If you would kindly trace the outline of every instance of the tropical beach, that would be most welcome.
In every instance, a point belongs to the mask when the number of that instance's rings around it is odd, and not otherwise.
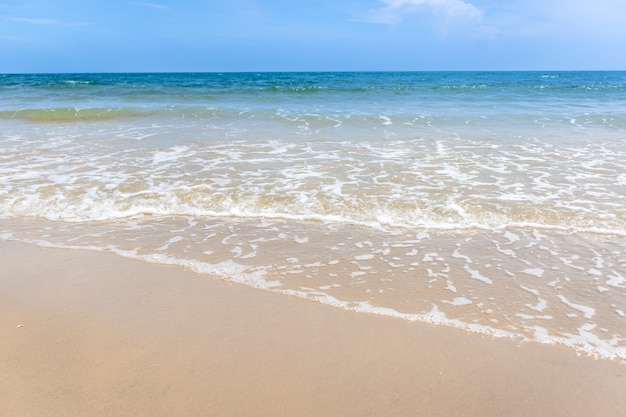
[[[82,74],[18,75],[3,77],[0,231],[2,242],[2,295],[4,402],[14,415],[416,415],[620,415],[624,408],[626,341],[625,268],[626,204],[623,136],[626,81],[622,72],[408,73]]]
[[[479,334],[567,346],[577,352],[601,358],[626,360],[624,240],[626,233],[626,179],[624,146],[626,81],[622,72],[408,72],[400,73],[71,74],[3,76],[1,85],[4,97],[0,203],[0,239],[58,248],[95,250],[155,264],[177,266],[220,279],[357,312],[454,327]]]
[[[626,5],[612,0],[553,2],[462,0],[389,0],[290,2],[274,0],[109,1],[81,4],[68,0],[4,0],[0,5],[0,397],[0,415],[12,417],[53,416],[624,416],[626,409],[626,55],[620,54],[626,34]]]

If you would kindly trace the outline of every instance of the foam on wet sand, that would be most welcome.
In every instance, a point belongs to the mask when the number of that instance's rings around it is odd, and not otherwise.
[[[558,346],[491,338],[448,327],[438,327],[369,314],[357,314],[299,299],[222,281],[176,268],[143,263],[100,252],[40,248],[19,243],[0,242],[0,394],[0,407],[8,416],[76,416],[80,415],[187,416],[227,415],[264,416],[366,416],[461,416],[623,416],[626,409],[626,365],[616,361],[594,359]]]

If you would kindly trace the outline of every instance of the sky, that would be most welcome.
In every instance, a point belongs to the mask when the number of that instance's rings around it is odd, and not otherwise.
[[[626,0],[159,0],[137,1],[111,0],[0,0],[0,73],[83,72],[339,71],[502,70],[626,70]]]

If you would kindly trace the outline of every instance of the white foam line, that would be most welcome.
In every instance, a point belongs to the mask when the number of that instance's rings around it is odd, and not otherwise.
[[[432,310],[428,313],[417,314],[401,313],[390,308],[373,306],[369,303],[364,301],[358,302],[353,302],[341,301],[334,297],[327,294],[313,294],[301,291],[291,290],[282,290],[278,289],[273,291],[315,301],[324,304],[350,311],[374,314],[396,318],[414,322],[419,322],[440,325],[445,325],[458,328],[474,333],[478,333],[494,337],[515,339],[529,341],[524,335],[509,332],[504,330],[500,330],[487,326],[474,323],[465,323],[460,320],[447,318],[444,313],[439,311],[437,306],[433,305]]]
[[[543,276],[544,270],[540,268],[535,268],[531,269],[526,269],[522,271],[524,273],[535,276],[540,278],[541,277]]]
[[[148,207],[134,206],[124,211],[112,210],[94,210],[81,213],[73,206],[69,212],[30,212],[5,210],[0,216],[9,217],[38,217],[53,221],[72,223],[80,223],[138,217],[146,215],[155,216],[196,216],[256,219],[281,219],[303,221],[316,221],[333,224],[347,224],[367,227],[378,230],[388,231],[396,228],[413,230],[422,229],[447,231],[452,230],[477,230],[496,231],[511,228],[526,228],[559,231],[565,233],[586,233],[603,235],[626,236],[626,230],[597,228],[593,227],[570,227],[529,222],[516,222],[496,224],[485,224],[477,222],[463,222],[453,223],[422,221],[408,222],[401,222],[379,216],[376,220],[363,220],[337,215],[328,215],[312,213],[293,214],[276,211],[246,212],[236,208],[226,211],[219,211],[200,209],[192,206],[176,205],[177,212],[171,212],[162,207]]]
[[[156,249],[156,250],[161,251],[167,250],[172,244],[180,241],[183,240],[183,237],[179,236],[175,236],[170,239],[162,246]]]
[[[247,259],[254,258],[258,255],[257,254],[256,250],[253,249],[252,251],[245,255],[241,256],[241,259]]]
[[[452,300],[453,301],[442,300],[441,302],[452,305],[457,306],[463,306],[472,304],[474,303],[470,300],[464,297],[457,297]]]
[[[520,285],[520,288],[535,295],[535,296],[539,296],[539,291],[534,289],[529,288],[522,285]]]
[[[487,284],[492,284],[492,280],[480,274],[479,270],[474,270],[470,268],[468,264],[465,264],[463,269],[469,273],[471,278],[479,280]]]
[[[531,320],[538,319],[545,320],[549,320],[553,319],[553,316],[547,315],[540,316],[536,316],[519,313],[515,315],[515,316],[525,320]]]
[[[505,238],[510,241],[506,243],[509,244],[511,244],[515,242],[520,240],[520,237],[516,234],[509,232],[511,231],[506,231],[504,234],[504,238]]]
[[[525,304],[525,306],[535,311],[542,312],[544,311],[548,304],[546,300],[541,298],[539,298],[537,304],[533,306],[534,305],[529,304]]]
[[[626,347],[622,346],[615,346],[615,342],[606,342],[599,339],[594,335],[588,332],[586,327],[579,329],[579,334],[577,335],[567,333],[562,336],[553,336],[548,334],[547,329],[539,326],[524,326],[525,330],[533,331],[533,340],[545,344],[556,344],[565,346],[579,352],[584,353],[592,357],[618,360],[622,362],[626,362]]]
[[[472,262],[471,258],[468,257],[468,256],[460,254],[458,251],[458,249],[455,249],[455,250],[451,256],[454,258],[464,259],[467,262],[465,263],[471,264]]]
[[[626,283],[626,279],[622,275],[615,271],[611,271],[613,273],[608,275],[609,279],[606,282],[607,285],[619,288],[626,288],[626,286],[623,284]]]
[[[572,308],[582,312],[583,313],[585,318],[589,319],[593,317],[595,314],[596,310],[593,308],[586,306],[573,303],[572,303],[563,296],[559,294],[558,297],[561,301],[563,303]]]

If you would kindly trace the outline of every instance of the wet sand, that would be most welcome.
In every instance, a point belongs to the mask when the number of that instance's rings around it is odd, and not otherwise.
[[[0,241],[0,410],[7,417],[58,416],[426,416],[626,416],[626,365],[582,356],[562,347],[483,337],[455,329],[406,322],[391,318],[346,312],[320,304],[231,284],[175,268],[146,264],[103,253],[51,249]]]

